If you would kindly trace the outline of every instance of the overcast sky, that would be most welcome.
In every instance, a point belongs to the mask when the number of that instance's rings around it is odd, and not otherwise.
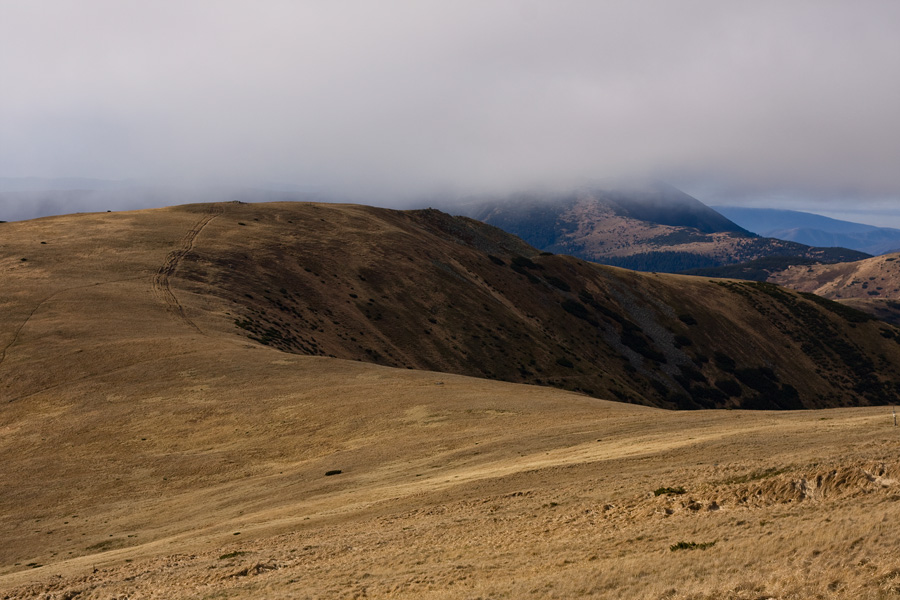
[[[134,0],[0,0],[0,177],[85,177],[113,179],[288,183],[361,200],[439,192],[463,193],[574,185],[609,176],[652,175],[672,182],[707,202],[794,206],[799,201],[831,210],[863,206],[894,207],[900,199],[900,1],[810,1],[527,1],[188,0],[153,2]]]

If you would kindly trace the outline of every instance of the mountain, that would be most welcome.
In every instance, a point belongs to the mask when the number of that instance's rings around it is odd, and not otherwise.
[[[776,238],[814,246],[848,248],[875,255],[888,253],[900,249],[900,229],[878,227],[834,219],[815,214],[797,211],[721,206],[713,206],[714,209],[748,230],[763,236]]]
[[[586,189],[568,194],[520,194],[501,199],[491,198],[473,199],[453,210],[496,226],[521,238],[541,250],[566,254],[609,265],[644,271],[678,272],[688,269],[734,264],[771,256],[799,257],[824,262],[834,262],[867,258],[867,254],[846,249],[818,248],[771,238],[761,238],[749,232],[692,197],[666,184],[652,182],[615,187]]]
[[[795,597],[883,597],[896,582],[897,527],[882,517],[894,508],[900,471],[887,407],[838,408],[826,411],[665,411],[544,386],[593,388],[594,395],[665,405],[686,404],[683,383],[691,389],[690,403],[749,407],[883,403],[895,399],[900,330],[824,300],[772,286],[628,272],[541,253],[494,227],[433,211],[400,212],[348,205],[220,203],[131,212],[84,214],[0,224],[0,391],[0,590],[4,598],[161,597],[471,598],[536,596],[646,598]]]

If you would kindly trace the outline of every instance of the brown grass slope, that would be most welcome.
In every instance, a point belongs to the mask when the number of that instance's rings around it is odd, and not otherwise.
[[[317,254],[290,255],[291,244],[308,243],[308,249],[346,246],[345,253],[321,254],[315,281],[338,296],[340,269],[385,259],[371,233],[404,238],[435,232],[406,263],[427,262],[426,254],[466,232],[473,261],[479,245],[510,258],[496,277],[540,288],[552,272],[578,282],[565,269],[632,284],[634,293],[666,284],[710,294],[755,315],[754,298],[768,311],[787,302],[755,288],[710,286],[687,278],[643,278],[558,257],[535,257],[537,285],[510,268],[512,253],[528,251],[512,240],[433,213],[397,213],[357,207],[226,205],[52,218],[0,225],[0,595],[5,598],[470,598],[474,597],[761,598],[891,598],[899,591],[896,435],[887,410],[874,408],[782,413],[730,411],[671,413],[557,390],[283,352],[251,340],[233,323],[268,309],[262,287],[247,304],[221,290],[261,276],[250,265]],[[340,224],[341,240],[311,234],[315,219]],[[243,243],[218,271],[207,258],[236,240]],[[342,339],[319,322],[306,343]],[[696,309],[697,329],[715,326],[714,318]],[[442,257],[459,274],[463,259]],[[873,334],[872,323],[857,323],[856,330]],[[585,319],[566,320],[560,323],[577,329]]]
[[[892,338],[894,327],[829,310],[835,308],[770,286],[638,273],[593,265],[570,257],[543,255],[496,229],[436,211],[399,212],[363,207],[306,204],[264,205],[229,205],[224,215],[209,224],[203,243],[184,256],[179,268],[179,285],[196,299],[198,316],[215,297],[220,312],[252,339],[291,352],[361,360],[389,366],[440,371],[569,389],[604,398],[682,408],[737,406],[756,408],[796,408],[888,403],[895,399],[900,347]]]
[[[21,297],[9,296],[0,352],[23,345],[19,337],[37,329],[28,314],[62,312],[41,340],[41,351],[57,347],[67,363],[95,370],[106,361],[118,366],[116,319],[139,320],[148,303],[164,306],[179,324],[197,333],[235,334],[289,352],[366,361],[388,366],[429,370],[558,387],[600,397],[673,408],[727,407],[788,408],[884,404],[894,401],[900,376],[900,345],[894,328],[831,304],[766,285],[639,273],[594,265],[570,257],[542,255],[512,236],[477,222],[431,210],[404,212],[357,206],[314,204],[243,204],[229,203],[148,212],[75,217],[4,225],[8,289]],[[42,362],[20,350],[0,362],[9,373],[0,386],[6,398],[16,399],[33,390],[36,381],[54,385]],[[75,303],[100,305],[131,285],[143,286],[147,271],[152,272],[150,295],[140,292],[123,308],[81,326],[94,329],[72,331],[64,321]],[[99,357],[80,349],[81,339],[102,339],[106,353]],[[167,334],[156,340],[150,339],[140,353],[152,354]],[[176,222],[178,234],[166,232]]]
[[[791,288],[816,294],[876,315],[881,318],[894,323],[900,323],[900,259],[900,253],[879,256],[865,260],[827,265],[796,266],[771,274],[769,281]]]

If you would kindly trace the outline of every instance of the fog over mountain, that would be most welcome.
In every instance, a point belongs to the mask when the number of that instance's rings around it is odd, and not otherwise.
[[[900,94],[900,38],[896,34],[900,5],[889,1],[720,3],[709,0],[670,2],[379,2],[304,3],[195,0],[181,3],[124,3],[100,0],[51,2],[0,4],[0,177],[79,177],[255,187],[259,181],[280,181],[365,202],[400,204],[420,195],[504,192],[542,186],[573,186],[611,175],[650,175],[666,180],[706,202],[727,204],[784,198],[834,208],[896,199],[900,191],[900,121],[895,117]]]

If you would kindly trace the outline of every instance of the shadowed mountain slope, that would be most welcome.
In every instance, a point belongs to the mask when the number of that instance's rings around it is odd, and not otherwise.
[[[78,355],[76,339],[106,340],[111,348],[117,345],[115,321],[143,314],[142,304],[155,299],[187,333],[238,336],[288,352],[365,361],[387,366],[439,371],[581,391],[593,396],[673,408],[730,407],[765,408],[819,407],[891,402],[895,398],[900,346],[878,332],[894,329],[832,304],[767,285],[644,274],[591,264],[571,257],[541,254],[515,237],[480,222],[431,210],[402,212],[348,205],[227,203],[131,213],[70,217],[4,225],[7,277],[41,282],[44,292],[25,298],[7,297],[0,349],[0,369],[7,371],[0,390],[11,400],[26,396],[39,380],[54,385],[45,363],[62,360],[91,368],[120,359],[105,349],[102,356]],[[152,274],[152,296],[107,302],[92,272],[113,269],[123,281],[142,278],[147,269],[122,261],[130,255],[143,260],[174,243]],[[65,298],[76,291],[105,307],[101,321],[67,318]],[[40,346],[25,344],[25,336],[36,329],[32,311],[59,310],[60,328],[48,330]],[[159,233],[173,220],[184,224],[181,240]],[[66,332],[75,322],[91,331]],[[152,353],[153,338],[142,351]]]
[[[454,210],[493,225],[520,237],[541,250],[568,254],[604,264],[644,271],[673,272],[745,262],[764,257],[796,257],[823,262],[834,262],[867,258],[867,254],[847,249],[815,248],[792,242],[756,236],[690,196],[666,184],[654,182],[617,188],[594,188],[563,195],[522,194],[503,199],[487,199],[472,201]]]

